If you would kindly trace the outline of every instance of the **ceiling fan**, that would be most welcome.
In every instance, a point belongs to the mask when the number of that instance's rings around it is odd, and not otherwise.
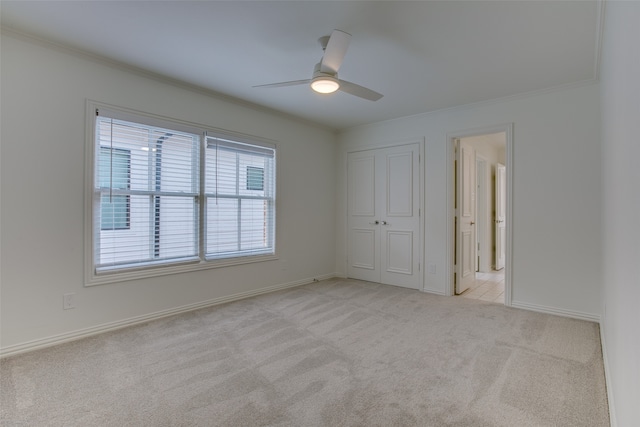
[[[318,93],[327,94],[332,93],[338,90],[367,100],[376,101],[383,97],[383,95],[372,90],[348,81],[339,79],[338,72],[348,48],[351,37],[348,33],[336,29],[328,36],[322,37],[318,40],[324,50],[324,54],[320,62],[315,66],[313,74],[310,79],[290,81],[278,83],[259,85],[252,87],[279,87],[310,84],[311,88]]]

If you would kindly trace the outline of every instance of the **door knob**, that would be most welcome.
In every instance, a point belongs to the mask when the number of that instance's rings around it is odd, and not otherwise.
[[[377,220],[373,221],[375,222],[371,222],[368,224],[373,225],[378,225],[380,222]]]
[[[474,225],[476,223],[472,221],[471,220],[470,225]]]
[[[388,225],[387,221],[382,221],[382,223],[381,221],[382,225]]]

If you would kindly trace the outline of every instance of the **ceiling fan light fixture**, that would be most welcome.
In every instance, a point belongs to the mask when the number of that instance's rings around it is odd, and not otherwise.
[[[315,92],[323,94],[327,94],[335,92],[339,89],[340,85],[337,79],[327,76],[320,76],[313,79],[311,83],[311,87]]]

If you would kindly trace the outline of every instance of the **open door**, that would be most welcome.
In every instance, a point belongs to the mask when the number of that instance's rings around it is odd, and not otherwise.
[[[505,264],[506,225],[505,221],[506,217],[506,170],[505,166],[501,164],[496,164],[495,187],[495,270],[500,270],[504,268]]]
[[[456,152],[456,231],[455,280],[455,293],[460,294],[470,287],[475,280],[476,234],[475,226],[476,220],[476,155],[475,150],[471,144],[458,140]]]

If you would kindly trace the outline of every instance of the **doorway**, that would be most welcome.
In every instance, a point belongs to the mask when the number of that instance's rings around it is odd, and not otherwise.
[[[505,288],[504,281],[504,269],[498,271],[494,270],[488,273],[475,272],[474,283],[462,293],[458,295],[466,298],[499,303],[504,305],[505,299],[504,292]]]
[[[449,168],[447,188],[451,211],[448,227],[450,239],[448,247],[450,295],[457,295],[510,305],[511,295],[511,247],[510,243],[511,233],[511,190],[512,124],[449,135],[448,140]]]

